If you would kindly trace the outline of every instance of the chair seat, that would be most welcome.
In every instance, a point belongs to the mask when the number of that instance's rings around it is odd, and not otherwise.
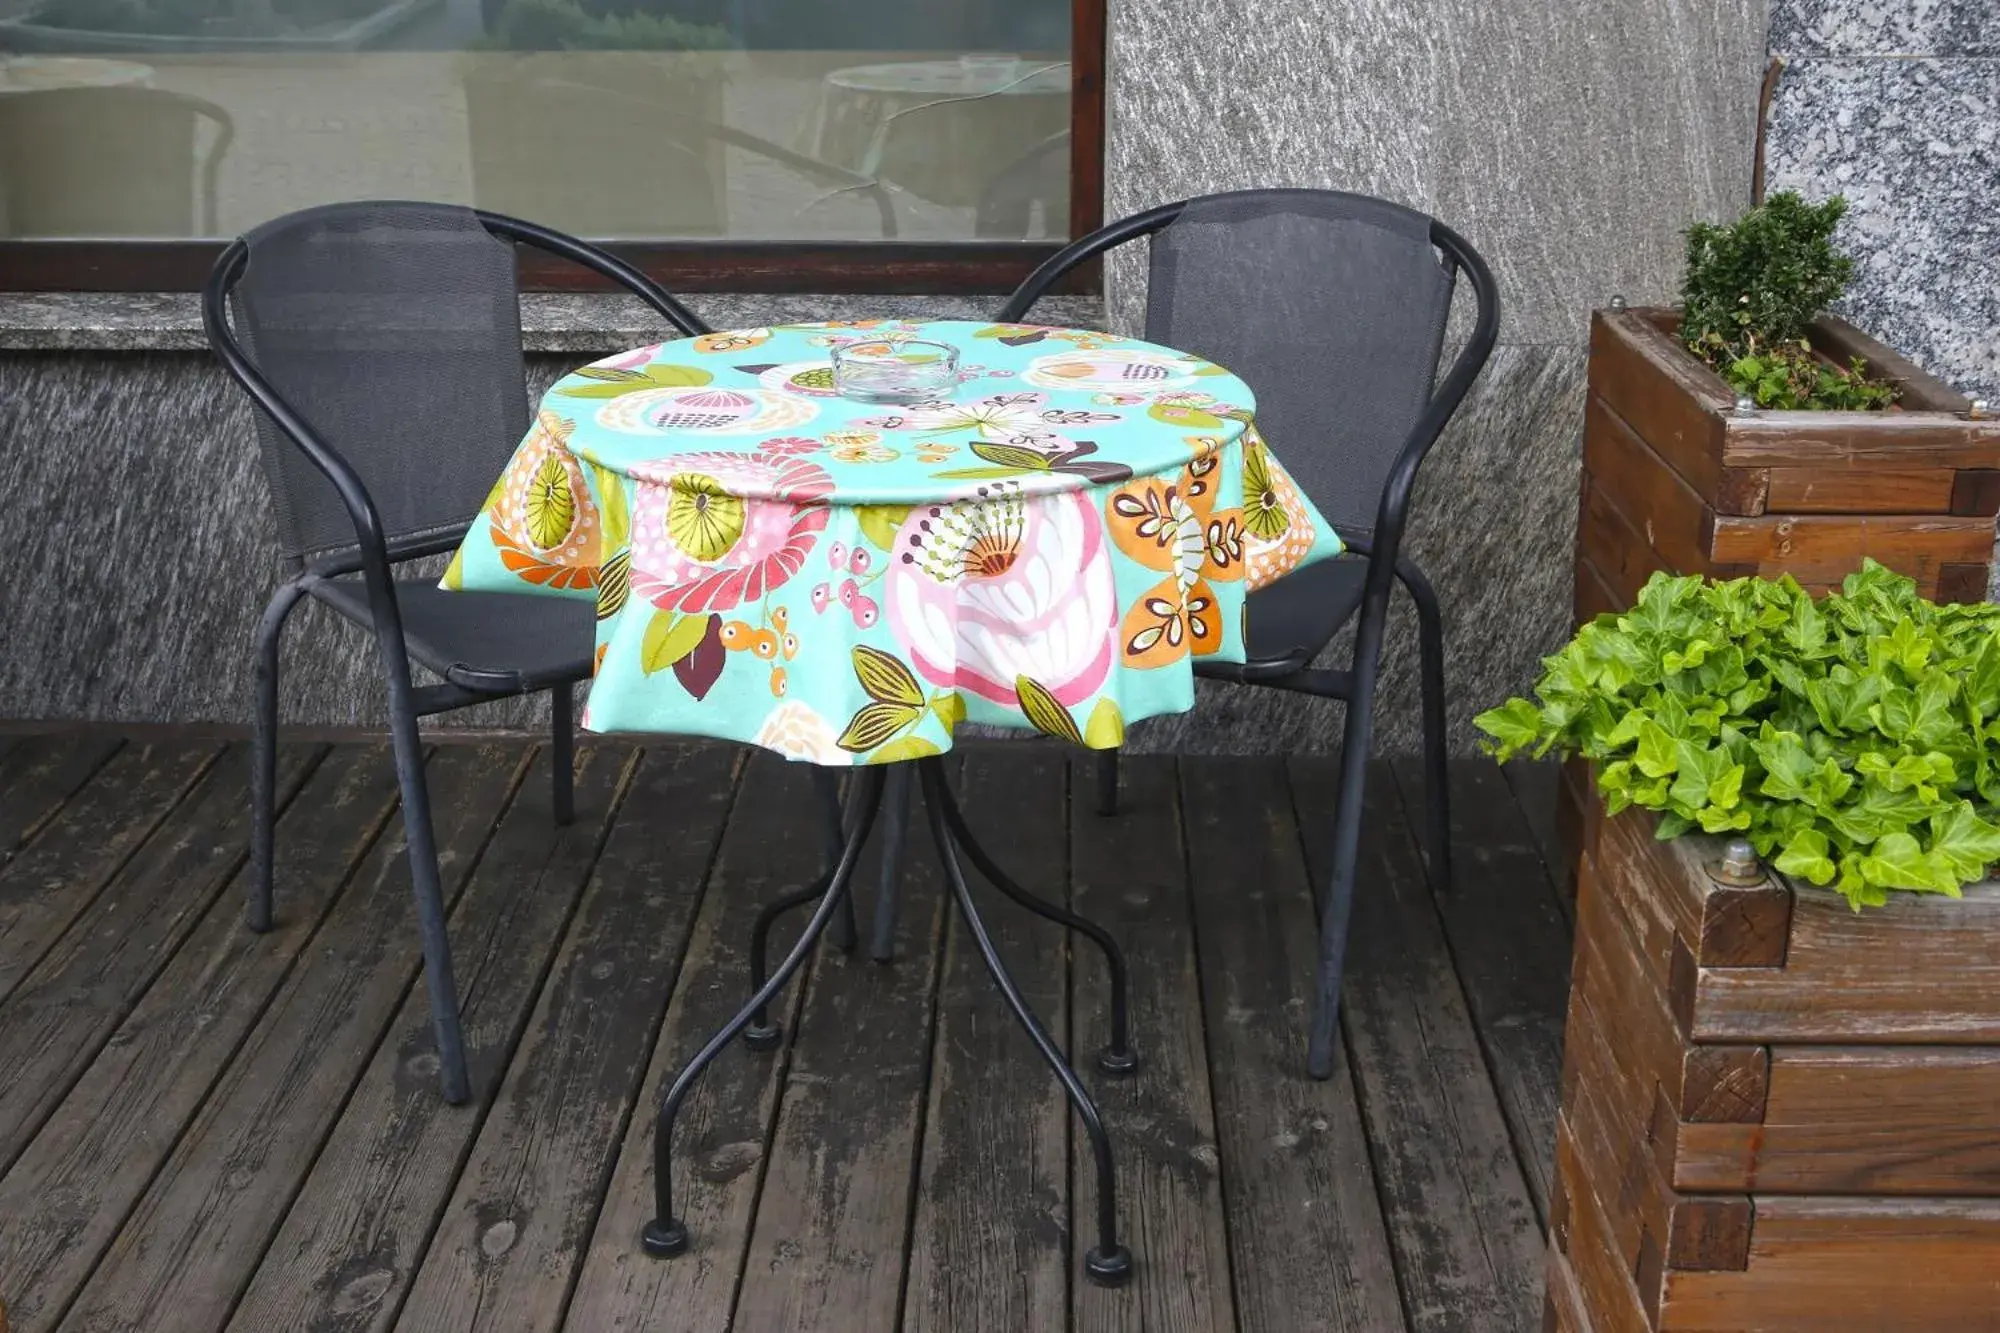
[[[524,692],[590,677],[594,652],[594,603],[565,597],[445,591],[432,580],[399,580],[394,584],[409,657],[447,680],[470,689],[509,693]],[[373,625],[365,587],[359,578],[342,578],[314,584],[312,595],[358,625]]]
[[[1310,565],[1250,594],[1246,600],[1246,656],[1250,663],[1297,659],[1302,663],[1316,657],[1358,608],[1363,596],[1368,565],[1367,559],[1347,556]]]

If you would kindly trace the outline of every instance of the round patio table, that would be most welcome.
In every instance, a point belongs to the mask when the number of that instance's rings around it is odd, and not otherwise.
[[[656,1133],[657,1215],[642,1238],[649,1253],[669,1256],[687,1247],[671,1196],[671,1130],[681,1102],[702,1070],[738,1035],[760,1050],[782,1039],[765,1011],[845,900],[891,766],[914,762],[948,882],[1000,991],[1064,1087],[1090,1138],[1098,1172],[1097,1240],[1084,1266],[1100,1282],[1124,1281],[1132,1262],[1118,1238],[1112,1153],[1094,1102],[1007,973],[970,892],[960,854],[1014,902],[1085,935],[1104,953],[1112,984],[1111,1035],[1097,1063],[1109,1075],[1132,1072],[1123,956],[1104,929],[1016,885],[970,835],[939,760],[962,722],[1034,730],[1093,748],[1118,747],[1130,722],[1193,707],[1195,658],[1242,662],[1245,593],[1342,547],[1257,434],[1251,390],[1222,367],[1169,348],[1089,331],[1021,325],[881,320],[736,330],[642,348],[584,367],[556,383],[446,572],[445,587],[591,597],[597,604],[596,670],[582,724],[589,730],[711,736],[746,742],[822,766],[855,767],[839,859],[826,875],[766,907],[756,926],[750,1000],[690,1061],[664,1097]],[[837,343],[947,342],[961,353],[956,390],[906,408],[855,403],[836,394],[829,356]],[[776,970],[766,968],[767,933],[781,912],[817,901],[810,922]]]

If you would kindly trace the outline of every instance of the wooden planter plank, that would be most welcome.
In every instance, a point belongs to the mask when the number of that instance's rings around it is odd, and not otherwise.
[[[1677,1272],[1668,1276],[1660,1329],[1829,1333],[1833,1330],[1953,1331],[2000,1330],[2000,1201],[1949,1199],[1909,1200],[1858,1198],[1802,1199],[1759,1196],[1749,1267],[1741,1273]]]
[[[2000,1048],[1781,1046],[1769,1052],[1768,1091],[1762,1114],[1746,1124],[1684,1123],[1678,1126],[1672,1181],[1677,1190],[1836,1194],[2000,1195]],[[1759,1048],[1695,1048],[1702,1051]]]
[[[1716,570],[1736,566],[1768,576],[1788,572],[1806,584],[1836,582],[1856,568],[1861,557],[1872,558],[1918,580],[1919,584],[1934,587],[1943,564],[1978,562],[1992,553],[1994,535],[1992,519],[1939,514],[1838,516],[1834,515],[1766,516],[1752,518],[1711,516],[1704,556]]]
[[[1755,468],[1848,466],[1857,463],[1871,463],[1895,470],[1918,468],[1990,469],[2000,467],[2000,431],[1992,420],[1968,420],[1941,413],[1875,413],[1789,411],[1755,413],[1725,418],[1720,463],[1728,467]]]
[[[1829,466],[1775,467],[1756,474],[1768,479],[1764,506],[1779,513],[1876,514],[1977,513],[1953,507],[1960,478],[1977,474],[1957,472],[1949,468],[1871,469]],[[1764,507],[1753,510],[1724,510],[1731,513],[1764,513]]]
[[[1600,311],[1593,317],[1588,372],[1588,390],[1647,440],[1697,492],[1714,491],[1722,464],[1722,419],[1734,402],[1726,385],[1680,351],[1672,338],[1637,310],[1620,313]]]

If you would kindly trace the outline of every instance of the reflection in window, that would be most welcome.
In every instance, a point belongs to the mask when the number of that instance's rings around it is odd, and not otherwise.
[[[598,239],[931,240],[1062,238],[1067,232],[1070,155],[1070,0],[0,0],[0,237],[171,238],[229,236],[289,210],[338,199],[411,197],[476,203]]]

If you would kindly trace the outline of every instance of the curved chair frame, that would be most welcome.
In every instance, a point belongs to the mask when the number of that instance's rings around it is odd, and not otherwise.
[[[400,562],[455,550],[467,527],[392,541],[386,534],[375,503],[355,469],[265,377],[238,341],[228,320],[228,299],[248,267],[250,244],[241,238],[223,250],[203,290],[202,315],[208,342],[229,373],[335,489],[355,528],[355,545],[298,558],[298,572],[275,591],[258,629],[253,770],[253,865],[249,925],[261,933],[272,925],[278,667],[284,623],[303,596],[321,596],[331,579],[360,574],[389,692],[391,731],[445,1099],[464,1103],[470,1092],[417,719],[421,716],[544,689],[552,695],[555,810],[560,822],[571,819],[572,685],[589,675],[589,656],[556,677],[453,671],[442,685],[415,686],[391,569]],[[684,336],[711,332],[704,322],[657,283],[617,257],[565,234],[516,218],[472,209],[485,230],[502,240],[534,247],[592,270],[636,295]],[[382,209],[382,201],[304,209],[265,226],[279,228],[346,211]]]

